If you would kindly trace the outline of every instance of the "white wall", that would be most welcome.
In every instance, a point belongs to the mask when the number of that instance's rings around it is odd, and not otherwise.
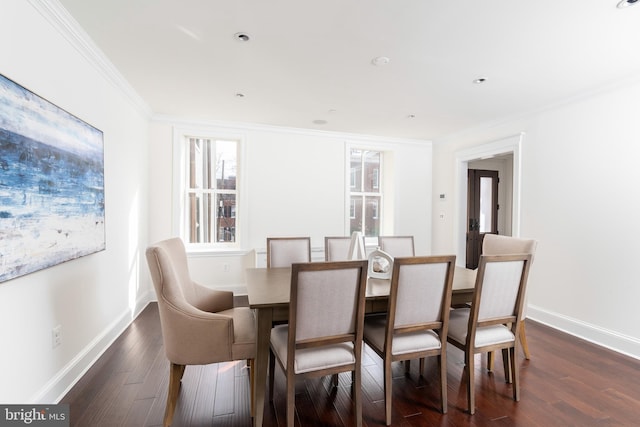
[[[59,26],[47,11],[22,0],[3,0],[0,15],[0,73],[103,131],[105,152],[106,251],[91,255],[0,284],[0,335],[2,342],[0,353],[0,403],[54,403],[121,331],[150,296],[148,276],[141,252],[147,241],[148,166],[147,161],[148,119],[134,103],[70,41],[64,35],[69,33]],[[52,349],[52,327],[62,325],[62,345]]]
[[[640,140],[640,123],[635,115],[640,109],[640,83],[629,83],[626,87],[614,88],[544,111],[497,125],[471,131],[434,143],[434,193],[454,194],[455,155],[457,151],[525,132],[521,155],[522,163],[520,236],[536,238],[539,243],[529,282],[528,299],[528,316],[640,359],[640,312],[634,308],[634,302],[640,299],[636,263],[640,256],[635,226],[640,205],[640,170],[637,166],[637,147]],[[446,211],[446,221],[433,220],[433,252],[454,251],[454,197],[449,197],[445,204],[439,204],[439,209]]]
[[[414,234],[417,253],[431,253],[431,143],[424,141],[393,140],[357,135],[251,125],[197,124],[211,129],[212,135],[217,132],[241,134],[245,142],[245,159],[240,172],[245,174],[240,198],[246,197],[244,222],[237,226],[246,228],[242,238],[242,251],[256,251],[257,264],[264,256],[267,236],[310,236],[312,247],[320,252],[326,235],[349,235],[346,220],[345,180],[347,176],[345,168],[347,144],[379,149],[385,152],[385,162],[392,164],[393,177],[389,200],[394,214],[390,219],[389,234]],[[168,118],[152,123],[151,140],[154,156],[150,171],[152,182],[150,211],[155,212],[150,219],[150,241],[160,240],[172,236],[172,200],[171,185],[173,126],[185,126],[184,123],[172,123]],[[217,287],[224,287],[230,284],[242,284],[245,262],[235,262],[225,253],[212,253],[190,258],[191,273],[202,278],[204,284]],[[227,264],[228,271],[221,267],[221,263]]]

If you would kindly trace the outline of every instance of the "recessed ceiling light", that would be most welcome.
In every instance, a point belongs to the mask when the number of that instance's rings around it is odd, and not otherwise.
[[[324,125],[328,123],[326,120],[318,119],[314,120],[313,119],[313,123],[317,125]]]
[[[376,66],[380,66],[387,65],[390,61],[389,57],[381,56],[372,59],[372,64]]]
[[[622,0],[617,4],[617,8],[625,8],[634,4],[638,2],[638,0]]]
[[[250,36],[246,33],[242,32],[239,32],[234,34],[234,38],[239,41],[242,42],[247,42],[250,40]]]
[[[476,78],[478,79],[474,79],[473,82],[475,84],[481,84],[485,82],[486,82],[486,78]]]

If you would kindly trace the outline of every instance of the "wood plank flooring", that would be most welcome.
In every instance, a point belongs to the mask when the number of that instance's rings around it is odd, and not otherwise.
[[[393,399],[393,426],[640,426],[640,361],[626,357],[528,320],[527,334],[532,356],[530,362],[520,358],[521,400],[514,403],[510,385],[505,383],[500,352],[496,356],[496,370],[492,373],[486,372],[486,356],[477,356],[476,391],[477,408],[475,415],[467,415],[465,387],[462,381],[463,353],[450,345],[448,352],[448,414],[439,413],[439,383],[434,360],[427,360],[424,377],[418,377],[418,362],[412,363],[409,375],[405,375],[403,364],[394,364]],[[71,426],[161,426],[168,384],[168,363],[164,354],[157,305],[152,302],[60,402],[70,404]],[[173,426],[252,426],[249,411],[249,383],[245,362],[186,367]],[[351,379],[349,374],[340,374],[338,388],[330,388],[330,378],[306,380],[297,384],[296,405],[296,426],[350,426],[354,424],[350,395]],[[384,426],[383,373],[381,360],[365,346],[363,366],[363,417],[365,426]],[[276,393],[273,404],[265,405],[265,426],[286,426],[283,373],[276,368]]]

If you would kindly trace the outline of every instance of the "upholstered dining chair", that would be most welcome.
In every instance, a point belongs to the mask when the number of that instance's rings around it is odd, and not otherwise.
[[[532,255],[532,263],[537,245],[537,240],[500,235],[490,234],[485,234],[482,244],[482,253],[486,255],[495,255],[518,254],[522,253]],[[523,320],[520,324],[520,332],[519,336],[521,343],[523,352],[526,359],[530,359],[530,353],[526,336],[525,326],[526,310],[526,295],[523,310]],[[494,356],[494,352],[489,352],[487,362],[487,366],[488,370],[493,370]]]
[[[349,252],[351,245],[351,237],[345,236],[336,237],[332,237],[326,236],[324,239],[325,261],[345,261],[351,259]]]
[[[311,249],[309,237],[267,237],[267,268],[289,267],[294,263],[302,263],[311,261]]]
[[[446,345],[453,278],[455,267],[455,256],[444,256],[396,258],[394,262],[387,314],[368,316],[365,320],[363,340],[384,360],[384,384],[386,425],[391,425],[392,411],[392,362],[420,359],[420,375],[424,370],[424,357],[437,356],[440,376],[441,409],[443,414],[447,412],[447,384]]]
[[[358,232],[354,232],[351,236],[339,236],[335,237],[327,236],[324,239],[325,261],[343,261],[357,259],[366,259],[364,240],[362,234]]]
[[[367,261],[363,260],[350,261],[303,263],[293,263],[292,268],[288,325],[275,326],[271,331],[270,344],[271,355],[270,360],[269,389],[270,400],[273,400],[274,378],[274,370],[276,360],[286,375],[287,426],[294,427],[295,399],[295,387],[296,377],[336,375],[341,372],[352,372],[352,391],[355,410],[355,423],[358,427],[362,426],[361,375],[362,341],[365,301],[366,277]]]
[[[181,382],[186,365],[203,365],[227,361],[245,360],[249,361],[251,392],[253,397],[253,362],[256,352],[256,329],[253,311],[246,307],[233,307],[233,292],[213,290],[195,282],[190,278],[185,249],[182,239],[172,238],[149,246],[146,251],[146,256],[157,298],[165,353],[170,363],[169,386],[163,424],[165,427],[171,425],[179,394]],[[254,405],[251,401],[252,414]]]
[[[520,254],[518,255],[481,255],[476,281],[474,297],[470,307],[451,309],[447,342],[465,351],[465,363],[464,374],[467,390],[468,410],[472,415],[475,411],[475,369],[474,364],[475,354],[498,350],[502,350],[506,382],[512,383],[513,399],[517,402],[520,397],[519,388],[517,355],[519,328],[522,316],[526,286],[532,255]]]
[[[393,257],[410,257],[415,256],[414,244],[414,240],[413,236],[378,236],[378,245],[381,250],[389,254]]]

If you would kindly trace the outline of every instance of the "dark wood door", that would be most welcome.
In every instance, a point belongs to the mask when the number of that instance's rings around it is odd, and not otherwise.
[[[497,224],[499,204],[498,203],[498,187],[499,179],[497,171],[469,169],[468,174],[467,221],[466,260],[466,267],[473,269],[477,268],[482,247],[482,242],[485,234],[498,234]]]

